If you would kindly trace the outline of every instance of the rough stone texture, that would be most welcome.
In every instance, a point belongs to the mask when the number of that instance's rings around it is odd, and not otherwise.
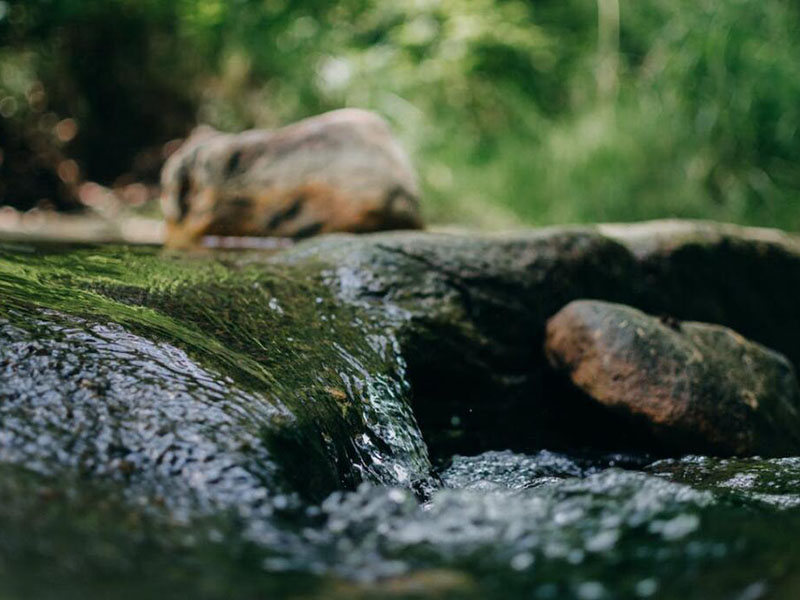
[[[595,413],[550,376],[542,351],[545,321],[572,299],[595,298],[633,305],[652,313],[723,324],[787,355],[796,365],[800,359],[800,313],[793,302],[800,290],[800,244],[796,237],[779,232],[702,222],[665,221],[630,225],[553,228],[503,235],[400,233],[350,237],[325,237],[303,244],[277,257],[279,261],[300,264],[312,259],[327,263],[326,280],[340,300],[398,320],[397,328],[412,385],[414,412],[435,455],[505,447],[522,449],[550,446],[614,442],[603,434],[604,415]],[[588,416],[576,421],[575,412]]]
[[[566,432],[557,425],[563,417],[560,405],[531,402],[531,398],[545,398],[549,385],[541,347],[546,319],[573,298],[598,296],[628,302],[639,280],[637,262],[623,246],[589,228],[554,228],[509,235],[462,235],[419,233],[380,234],[357,237],[326,237],[298,247],[275,258],[300,265],[312,260],[326,262],[325,279],[341,302],[356,305],[384,320],[391,316],[407,364],[415,414],[436,456],[502,447],[523,448],[565,444],[590,432]]]
[[[148,249],[72,248],[19,245],[6,247],[1,258],[0,291],[5,319],[14,327],[31,330],[37,319],[54,320],[83,330],[115,323],[147,344],[167,344],[230,387],[234,403],[248,416],[256,396],[286,418],[252,417],[248,435],[259,435],[290,485],[316,496],[366,480],[418,487],[427,485],[429,449],[437,456],[499,448],[528,449],[614,442],[605,435],[606,413],[576,397],[548,368],[542,350],[546,320],[573,299],[594,298],[629,304],[652,313],[721,323],[787,355],[795,364],[800,358],[800,313],[792,302],[800,285],[800,244],[790,235],[704,223],[669,222],[627,226],[554,228],[503,235],[435,234],[417,232],[324,236],[271,256],[257,251],[162,256]],[[88,363],[49,381],[52,389],[69,389],[80,370],[96,368]],[[111,344],[110,356],[133,361]],[[64,448],[80,448],[84,442],[64,439]],[[142,447],[136,455],[161,451]]]
[[[392,135],[386,122],[375,113],[354,109],[342,109],[312,117],[276,130],[252,130],[237,134],[224,134],[207,127],[199,128],[166,163],[162,172],[162,206],[166,219],[166,245],[174,247],[196,246],[204,234],[219,235],[283,236],[298,239],[336,231],[358,232],[421,228],[416,177],[407,156]]]
[[[558,228],[502,235],[403,233],[320,237],[279,253],[217,251],[204,254],[162,254],[150,248],[0,244],[0,561],[0,595],[23,598],[148,597],[169,588],[170,597],[303,596],[307,586],[332,596],[324,565],[352,551],[335,515],[328,517],[329,535],[318,541],[320,513],[304,504],[363,481],[410,488],[426,496],[436,484],[428,455],[473,454],[483,449],[575,447],[580,444],[619,443],[619,419],[580,396],[548,367],[543,352],[545,321],[570,301],[583,297],[623,302],[651,312],[721,322],[798,361],[800,316],[793,302],[800,279],[800,254],[794,237],[707,224],[669,223],[637,226]],[[368,540],[379,540],[364,522],[359,494],[347,514]],[[406,492],[400,504],[393,489],[384,498],[392,511],[414,500]],[[775,540],[771,527],[763,526],[759,540]],[[377,511],[371,523],[385,523],[386,512]],[[502,524],[502,531],[516,529],[517,520]],[[486,512],[471,512],[480,523]]]
[[[796,299],[800,293],[800,237],[776,230],[746,227],[699,221],[666,220],[638,224],[598,226],[598,230],[625,245],[639,264],[641,286],[634,305],[652,314],[668,314],[680,319],[722,324],[732,328],[747,337],[785,354],[797,367],[800,363],[800,313],[797,309]]]
[[[572,382],[597,402],[627,419],[632,427],[649,430],[656,440],[672,451],[733,455],[791,455],[800,452],[800,391],[793,367],[784,356],[747,340],[733,330],[715,325],[655,318],[631,307],[603,302],[583,300],[570,303],[548,321],[545,345],[547,356],[554,367],[568,374]]]

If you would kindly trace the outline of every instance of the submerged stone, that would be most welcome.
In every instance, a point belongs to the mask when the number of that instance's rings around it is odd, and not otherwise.
[[[672,451],[735,455],[788,455],[800,453],[800,391],[793,367],[785,357],[761,345],[747,340],[733,330],[715,325],[655,318],[631,307],[597,301],[582,300],[570,303],[548,321],[545,348],[551,364],[568,375],[571,381],[595,401],[621,416],[621,433],[627,428],[643,429],[652,434],[656,442]]]

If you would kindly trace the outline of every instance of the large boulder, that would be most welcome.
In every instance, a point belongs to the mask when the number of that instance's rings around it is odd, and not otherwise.
[[[153,249],[33,247],[5,246],[0,254],[0,458],[50,473],[69,468],[100,477],[126,480],[131,488],[217,509],[240,505],[248,497],[258,506],[274,494],[293,490],[315,499],[366,480],[407,486],[423,485],[431,470],[424,444],[408,408],[404,366],[393,350],[392,330],[365,320],[362,314],[334,299],[319,277],[319,266],[287,267],[254,254],[168,257]]]
[[[413,390],[410,401],[432,454],[445,455],[502,447],[524,448],[549,447],[609,441],[597,425],[604,417],[579,401],[578,406],[553,400],[569,394],[560,380],[553,378],[542,351],[546,320],[573,299],[592,298],[625,303],[655,314],[722,324],[786,355],[796,365],[800,364],[800,314],[793,299],[800,291],[800,242],[796,236],[776,231],[694,221],[659,221],[640,224],[550,228],[506,234],[391,233],[358,237],[324,237],[298,246],[275,259],[299,265],[311,261],[329,264],[325,279],[341,302],[358,305],[382,320],[392,314]],[[575,411],[591,416],[576,422]]]
[[[162,172],[162,206],[166,219],[166,245],[183,248],[199,245],[204,235],[225,235],[278,236],[297,239],[338,231],[359,232],[422,228],[416,177],[408,157],[392,135],[387,123],[375,113],[356,109],[340,109],[305,119],[277,130],[251,130],[236,134],[220,133],[206,126],[197,129],[167,161]]]
[[[325,237],[286,252],[275,258],[298,266],[312,263],[329,265],[323,271],[327,283],[342,303],[358,306],[378,322],[392,323],[412,388],[409,399],[430,451],[437,457],[501,447],[525,448],[571,444],[570,432],[556,425],[563,420],[557,407],[539,401],[549,396],[550,381],[541,345],[546,319],[573,298],[600,297],[629,303],[640,278],[635,258],[620,244],[588,228],[554,228],[504,235],[478,235],[435,233],[398,233],[353,237]]]
[[[595,401],[621,416],[621,421],[631,427],[651,433],[656,443],[672,451],[728,455],[792,455],[800,452],[800,391],[793,366],[785,357],[722,326],[655,318],[628,306],[598,301],[581,300],[570,303],[549,320],[545,345],[547,356],[555,368],[566,373],[574,384]]]

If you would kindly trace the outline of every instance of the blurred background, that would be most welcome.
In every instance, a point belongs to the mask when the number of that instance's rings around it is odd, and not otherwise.
[[[623,221],[672,216],[713,219],[794,230],[800,229],[800,5],[794,0],[189,0],[0,0],[0,221],[10,227],[57,212],[97,214],[109,219],[158,217],[156,180],[163,160],[195,124],[202,122],[226,130],[276,126],[345,105],[372,109],[385,116],[414,159],[424,191],[424,208],[428,221],[492,228],[574,222]]]

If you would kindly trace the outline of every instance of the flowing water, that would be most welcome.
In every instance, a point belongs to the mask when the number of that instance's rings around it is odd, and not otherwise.
[[[727,461],[696,456],[648,463],[637,457],[576,458],[544,451],[530,456],[498,451],[472,457],[457,457],[441,475],[445,485],[424,503],[405,489],[363,485],[353,492],[335,492],[320,504],[283,508],[246,526],[225,521],[197,522],[190,529],[152,521],[131,541],[96,522],[48,523],[47,519],[76,518],[71,510],[62,508],[38,518],[31,533],[5,528],[4,564],[18,568],[0,589],[37,590],[37,597],[99,597],[110,588],[128,590],[124,596],[139,597],[157,589],[166,597],[269,597],[270,593],[299,597],[621,598],[796,598],[800,585],[800,555],[796,542],[800,529],[800,458]],[[111,496],[103,496],[103,511],[113,519],[130,518]],[[25,533],[41,536],[41,547],[19,538]],[[23,564],[7,551],[24,551],[29,562]],[[68,503],[97,502],[96,494],[91,499],[69,498]],[[3,522],[7,527],[9,506],[4,503]],[[34,582],[21,576],[35,568]],[[38,487],[33,500],[40,502],[44,492]],[[65,555],[76,563],[65,567]]]
[[[494,450],[474,457],[456,457],[442,473],[443,486],[428,502],[418,503],[407,491],[363,486],[355,492],[335,493],[319,506],[321,524],[306,533],[312,551],[266,567],[336,573],[354,580],[371,581],[379,577],[414,580],[414,574],[435,569],[451,592],[470,597],[599,599],[604,598],[795,598],[800,588],[800,556],[795,541],[800,530],[800,458],[723,460],[695,456],[653,462],[642,456],[571,456],[542,451],[532,456]]]
[[[204,320],[199,336],[188,326],[140,308],[146,303],[131,286],[123,303],[110,303],[108,289],[72,299],[58,287],[62,271],[45,280],[41,272],[11,270],[23,262],[17,256],[0,273],[0,290],[8,301],[0,309],[0,598],[370,598],[399,597],[575,599],[634,598],[723,599],[800,598],[800,458],[727,460],[700,456],[660,459],[641,454],[517,453],[501,448],[473,456],[454,456],[442,463],[422,487],[412,485],[410,473],[422,469],[427,460],[416,423],[403,402],[402,364],[379,358],[398,352],[391,333],[358,321],[357,330],[367,329],[366,344],[348,343],[346,329],[331,330],[338,340],[320,360],[331,370],[314,372],[318,384],[342,404],[317,404],[317,387],[303,397],[258,369],[272,360],[267,354],[255,361]],[[292,488],[316,472],[300,444],[276,447],[265,433],[275,421],[294,426],[308,411],[327,420],[329,407],[350,419],[346,399],[363,398],[362,428],[343,455],[330,443],[323,458],[337,464],[350,459],[367,484],[343,476],[339,490],[314,499]],[[331,299],[312,295],[306,304],[326,319],[316,322],[308,340],[284,342],[277,365],[314,354],[313,335],[336,319],[357,318],[328,306]],[[82,276],[115,279],[120,261],[135,271],[136,257],[90,261],[82,255]],[[274,296],[266,283],[261,301],[277,315],[288,309],[293,299]],[[102,317],[73,309],[89,302]],[[243,325],[236,335],[256,335]],[[49,268],[62,259],[48,254]]]

